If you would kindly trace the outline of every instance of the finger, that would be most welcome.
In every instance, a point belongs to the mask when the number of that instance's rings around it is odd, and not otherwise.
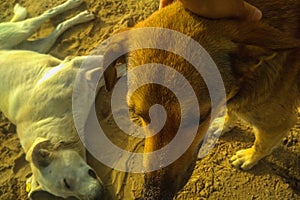
[[[244,18],[246,18],[248,20],[253,21],[257,21],[261,19],[262,17],[262,13],[259,9],[252,5],[246,2],[244,2],[245,10],[244,15],[245,13]]]
[[[160,0],[159,9],[160,9],[172,3],[174,1],[172,0]]]

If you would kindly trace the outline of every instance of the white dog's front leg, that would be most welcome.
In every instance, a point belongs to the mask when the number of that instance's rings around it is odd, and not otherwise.
[[[25,41],[18,45],[17,49],[25,49],[35,51],[41,53],[47,53],[51,48],[54,44],[58,37],[68,29],[71,27],[81,23],[83,23],[91,20],[94,19],[94,15],[88,12],[89,11],[85,11],[80,13],[74,17],[59,24],[55,29],[48,37],[32,41]]]
[[[82,0],[69,0],[64,3],[48,10],[46,11],[41,15],[40,16],[28,19],[22,22],[24,27],[27,27],[28,29],[35,28],[35,30],[39,28],[45,20],[49,19],[58,15],[66,11],[74,8],[78,6],[82,3]]]
[[[68,0],[68,1],[60,5],[50,9],[46,11],[41,15],[36,17],[12,23],[11,22],[5,23],[1,23],[0,26],[0,37],[2,40],[0,44],[0,49],[11,49],[22,42],[23,42],[28,38],[41,27],[41,26],[46,20],[51,18],[68,10],[78,6],[82,3],[82,0]]]
[[[41,15],[48,18],[49,18],[53,17],[66,11],[74,8],[79,6],[83,1],[84,0],[69,0],[64,3],[48,10]]]

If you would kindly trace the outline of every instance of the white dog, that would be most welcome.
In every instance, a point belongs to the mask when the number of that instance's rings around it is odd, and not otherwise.
[[[47,11],[40,16],[22,21],[26,16],[26,9],[16,5],[15,8],[15,15],[11,22],[0,24],[0,49],[0,74],[0,109],[7,118],[17,126],[17,131],[23,148],[26,154],[26,158],[29,162],[32,170],[32,176],[28,179],[26,188],[31,196],[34,191],[43,190],[60,197],[66,198],[72,196],[82,199],[101,199],[103,188],[102,184],[93,170],[85,161],[85,149],[79,138],[74,125],[72,110],[72,94],[75,77],[81,64],[85,57],[66,58],[65,60],[60,60],[49,55],[37,53],[33,51],[47,52],[61,33],[71,26],[93,19],[93,16],[86,11],[81,13],[75,17],[60,24],[49,37],[39,40],[30,42],[25,40],[47,19],[81,4],[81,0],[68,0],[67,2]],[[97,66],[101,61],[102,57],[100,56],[95,59]],[[8,50],[13,48],[24,49],[32,50],[31,51],[19,50]]]

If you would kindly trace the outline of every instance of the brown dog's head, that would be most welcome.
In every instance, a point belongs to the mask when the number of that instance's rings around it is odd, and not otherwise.
[[[212,105],[208,89],[202,76],[189,61],[179,55],[165,50],[150,48],[137,49],[133,48],[146,42],[150,44],[162,43],[160,41],[170,41],[165,44],[188,50],[191,57],[198,55],[190,50],[188,45],[178,38],[174,39],[165,34],[156,35],[149,41],[149,35],[134,35],[129,34],[126,48],[133,49],[127,56],[128,71],[135,69],[143,65],[148,65],[138,72],[133,72],[127,77],[129,94],[127,101],[132,120],[138,124],[144,127],[146,135],[144,165],[150,171],[145,173],[144,199],[172,199],[176,193],[186,182],[190,176],[194,167],[200,144],[209,126]],[[261,57],[290,50],[299,47],[299,43],[291,37],[287,36],[278,30],[260,22],[241,22],[233,20],[210,20],[199,17],[185,10],[180,3],[177,2],[155,13],[145,21],[137,24],[135,28],[152,27],[168,28],[184,34],[196,40],[209,54],[216,64],[222,76],[226,90],[227,99],[232,98],[238,91],[242,82],[254,73],[256,64]],[[191,139],[191,143],[187,149],[182,149],[179,143],[177,149],[171,149],[175,153],[182,151],[182,155],[172,164],[153,171],[153,165],[166,161],[172,153],[163,151],[158,155],[154,156],[148,153],[159,150],[167,146],[175,138],[183,117],[192,123],[186,123],[182,125],[185,135],[182,139],[183,144],[185,139]],[[110,66],[105,73],[106,84],[108,89],[112,89],[116,80],[114,67]],[[184,98],[180,103],[175,93],[164,85],[171,86],[183,94]],[[181,83],[175,76],[176,72],[180,73],[188,82],[191,88]],[[170,73],[157,67],[157,63],[165,65],[175,70]],[[197,105],[193,104],[189,91],[192,87],[197,99]],[[153,80],[151,84],[138,85],[143,80]],[[152,107],[158,104],[164,107],[164,112]],[[155,124],[160,124],[161,120],[165,123],[160,129],[155,128]],[[196,127],[197,133],[195,137],[189,132]],[[197,106],[201,113],[200,117],[195,113]],[[158,79],[161,84],[156,84]],[[165,119],[160,119],[163,114]]]

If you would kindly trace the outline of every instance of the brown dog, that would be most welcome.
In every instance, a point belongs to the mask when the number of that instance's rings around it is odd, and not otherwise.
[[[271,153],[272,149],[277,145],[295,123],[297,118],[297,106],[299,106],[300,72],[300,53],[299,49],[300,25],[300,2],[296,0],[285,1],[281,0],[274,1],[270,0],[252,0],[248,2],[263,10],[264,18],[261,22],[244,22],[236,20],[212,20],[197,16],[183,8],[180,2],[176,2],[156,12],[146,20],[136,25],[135,28],[152,27],[159,27],[175,30],[189,36],[201,44],[214,60],[222,76],[226,91],[227,108],[229,116],[239,117],[254,126],[256,139],[254,144],[251,148],[239,151],[230,160],[234,166],[245,170],[249,169],[265,156]],[[201,118],[199,122],[197,135],[190,146],[181,157],[168,166],[158,170],[145,173],[144,198],[160,200],[171,199],[189,178],[195,163],[200,144],[209,126],[211,107],[211,101],[207,87],[202,77],[188,61],[173,53],[157,49],[146,48],[132,51],[127,56],[128,71],[146,63],[160,63],[175,69],[187,79],[196,94],[201,112]],[[159,150],[170,142],[175,136],[180,125],[181,113],[181,107],[192,113],[195,106],[190,104],[188,95],[181,106],[174,94],[165,87],[157,84],[147,84],[134,91],[130,89],[141,80],[161,76],[164,81],[172,84],[172,77],[164,77],[164,73],[150,67],[142,73],[128,77],[128,91],[134,93],[128,99],[128,104],[132,118],[139,124],[145,127],[145,132],[147,136],[145,143],[145,153]],[[153,130],[146,126],[154,119],[149,116],[149,108],[155,104],[159,104],[163,106],[166,112],[167,118],[163,127],[157,134],[153,136]],[[107,88],[112,89],[116,80],[114,69],[111,65],[105,74]],[[163,152],[158,158],[145,154],[144,163],[146,168],[160,160],[168,159]],[[144,42],[143,37],[137,37],[130,41],[129,47]],[[167,39],[165,34],[150,41],[154,43]],[[188,130],[195,124],[186,124],[186,137],[191,137]],[[173,44],[178,46],[182,45],[180,40],[174,40]],[[180,90],[185,91],[186,89],[183,85]],[[180,48],[188,48],[186,45]]]

